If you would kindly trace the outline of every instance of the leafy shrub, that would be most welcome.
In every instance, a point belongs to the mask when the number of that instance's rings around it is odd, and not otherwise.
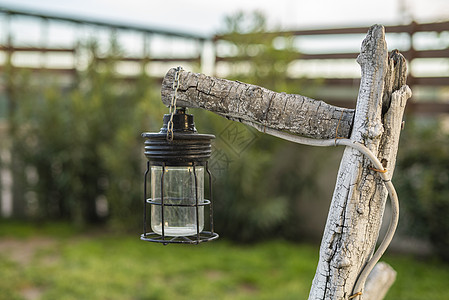
[[[87,46],[90,54],[90,61],[86,71],[79,73],[78,78],[71,87],[61,89],[60,83],[52,83],[48,77],[41,78],[37,84],[24,80],[18,80],[15,86],[17,98],[21,100],[14,113],[14,123],[17,130],[12,132],[15,146],[14,156],[22,163],[23,169],[27,215],[36,219],[66,219],[82,225],[102,222],[109,218],[120,225],[129,224],[134,227],[141,220],[135,217],[141,215],[142,141],[140,133],[146,129],[145,122],[151,108],[154,114],[159,113],[161,105],[159,101],[148,101],[152,96],[152,80],[143,74],[131,83],[118,79],[115,69],[117,58],[122,55],[117,44],[113,40],[108,52],[101,60],[96,43],[92,43]]]
[[[443,130],[439,122],[427,120],[423,122],[409,122],[401,140],[401,146],[398,158],[398,167],[395,173],[395,180],[398,184],[399,193],[401,197],[401,204],[406,212],[404,221],[408,224],[409,233],[429,238],[440,256],[447,261],[449,261],[449,164],[449,134]]]

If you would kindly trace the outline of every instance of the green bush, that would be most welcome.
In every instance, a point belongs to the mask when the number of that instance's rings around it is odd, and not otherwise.
[[[422,122],[410,122],[401,138],[398,165],[394,178],[397,183],[402,206],[405,212],[403,220],[408,228],[408,234],[414,234],[425,238],[429,238],[438,254],[445,260],[449,261],[449,163],[449,134],[443,130],[441,124],[437,121],[426,120]]]
[[[42,77],[37,84],[18,78],[15,87],[19,101],[11,121],[17,129],[12,132],[14,143],[14,154],[22,169],[25,189],[26,215],[35,219],[66,219],[80,225],[102,222],[109,218],[118,224],[135,227],[141,221],[135,216],[140,216],[141,204],[142,167],[143,163],[141,132],[148,128],[148,117],[151,111],[156,116],[162,106],[154,97],[152,80],[142,73],[134,82],[121,81],[115,70],[117,60],[122,54],[117,44],[112,40],[110,48],[101,60],[98,47],[94,42],[85,47],[89,50],[90,61],[86,71],[79,73],[76,80],[72,86],[62,89],[60,83],[53,82],[47,77]]]

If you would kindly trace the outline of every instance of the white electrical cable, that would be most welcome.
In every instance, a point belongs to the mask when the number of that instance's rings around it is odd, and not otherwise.
[[[394,235],[398,223],[399,215],[399,202],[397,194],[393,185],[387,173],[378,172],[382,179],[389,193],[392,211],[389,227],[382,242],[372,257],[363,268],[354,286],[352,299],[356,299],[360,296],[366,280],[371,271],[384,253],[389,245]],[[378,159],[368,148],[361,144],[344,138],[320,140],[298,136],[291,134],[264,127],[257,124],[251,123],[250,125],[254,127],[260,131],[276,137],[296,143],[313,146],[318,146],[322,147],[344,145],[356,149],[368,158],[374,165],[376,169],[385,170],[382,164]]]

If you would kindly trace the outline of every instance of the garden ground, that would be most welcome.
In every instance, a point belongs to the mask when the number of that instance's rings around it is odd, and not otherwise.
[[[114,234],[96,229],[88,232],[78,232],[63,224],[52,224],[39,227],[8,222],[0,222],[0,299],[62,299],[182,299],[306,299],[316,267],[318,255],[318,246],[277,241],[272,241],[251,245],[239,245],[223,240],[196,246],[168,245],[164,246],[139,241],[138,235]],[[432,259],[421,259],[391,253],[384,258],[398,273],[396,281],[385,299],[405,300],[424,299],[449,299],[449,266]]]

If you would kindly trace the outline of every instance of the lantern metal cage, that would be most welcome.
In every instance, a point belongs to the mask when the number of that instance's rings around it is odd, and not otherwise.
[[[197,244],[217,239],[219,235],[214,232],[213,223],[212,186],[212,176],[208,166],[208,160],[211,155],[211,141],[216,136],[208,134],[199,134],[194,126],[193,115],[187,114],[184,108],[178,108],[174,113],[163,115],[163,126],[159,133],[143,133],[142,135],[145,139],[145,155],[148,159],[147,168],[144,174],[144,199],[143,230],[141,240],[160,243],[166,245],[170,243],[183,244]],[[188,227],[171,227],[170,223],[176,223],[175,219],[185,220],[186,215],[190,222]],[[206,171],[209,183],[209,200],[204,198],[204,171]],[[204,207],[209,207],[209,230],[204,230]],[[151,207],[151,232],[148,227],[148,212]],[[148,198],[148,190],[149,176],[152,188],[151,192],[153,197]]]

